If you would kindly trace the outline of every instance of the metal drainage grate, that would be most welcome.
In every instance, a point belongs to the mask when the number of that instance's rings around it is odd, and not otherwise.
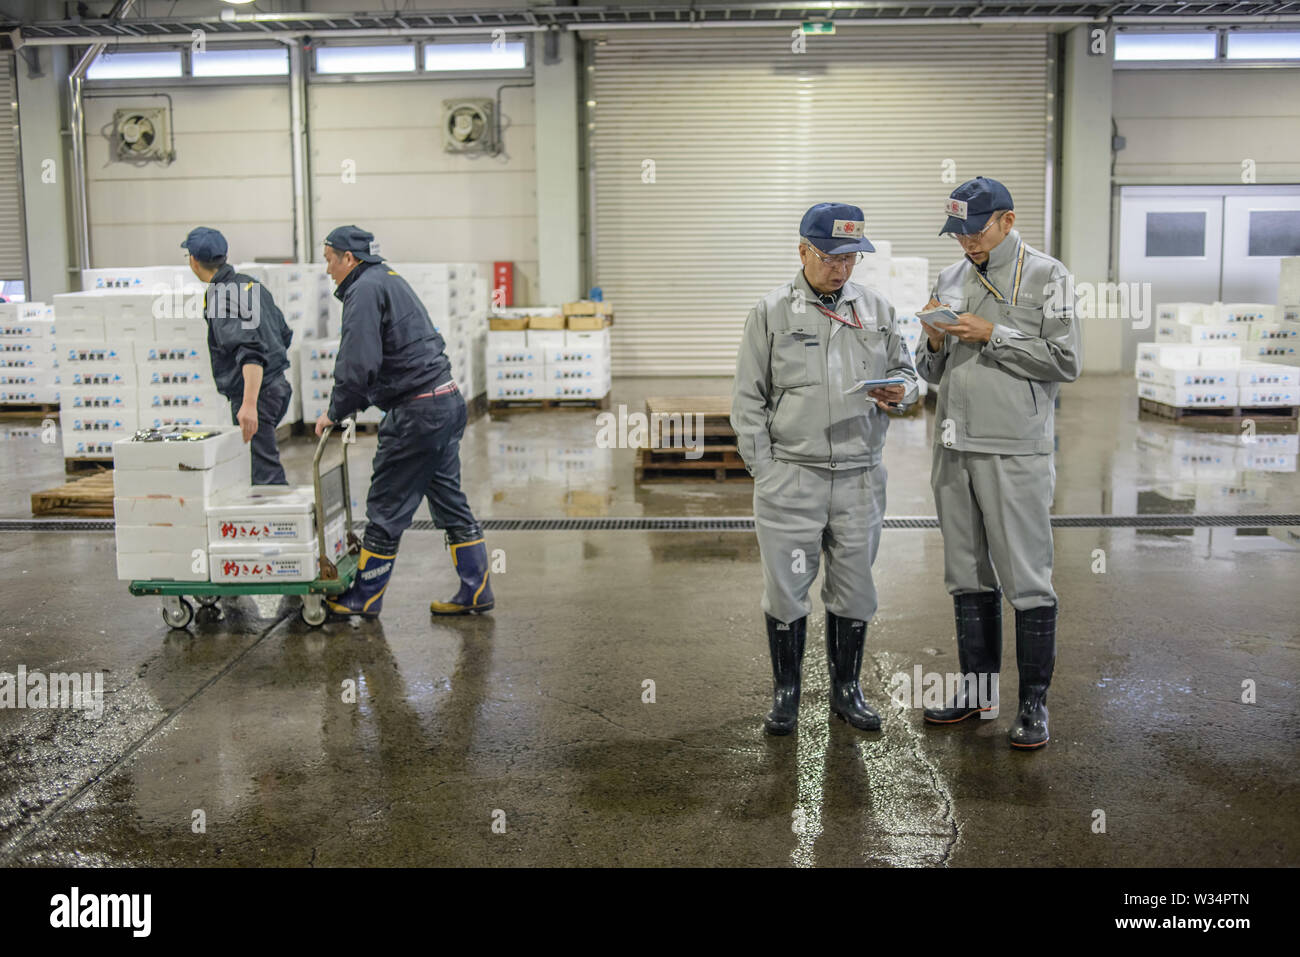
[[[491,518],[480,521],[486,532],[623,531],[702,532],[753,532],[753,517],[739,517],[551,518]],[[1053,516],[1051,522],[1054,528],[1167,528],[1212,527],[1261,528],[1300,525],[1300,514],[1158,515]],[[111,532],[115,528],[113,519],[46,518],[0,520],[0,532]],[[937,518],[932,516],[884,518],[883,528],[896,530],[935,529],[939,527]],[[426,519],[413,522],[410,529],[419,532],[437,532],[433,522]],[[358,522],[356,528],[363,528],[365,523]]]

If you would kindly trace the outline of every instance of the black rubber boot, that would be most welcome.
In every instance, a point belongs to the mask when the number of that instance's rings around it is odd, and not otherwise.
[[[766,733],[777,736],[790,734],[796,728],[801,687],[801,664],[805,648],[807,617],[801,618],[786,625],[769,615],[765,615],[774,677],[773,708],[764,721]]]
[[[862,695],[858,679],[864,651],[867,623],[858,619],[841,618],[827,610],[826,617],[826,633],[827,655],[831,681],[830,698],[830,713],[860,730],[877,731],[881,726],[880,716],[867,705]]]
[[[1010,743],[1014,748],[1033,749],[1043,747],[1049,741],[1048,724],[1047,693],[1053,672],[1056,654],[1056,628],[1058,605],[1016,611],[1016,638],[1019,675],[1019,711],[1010,733]]]
[[[968,700],[968,687],[963,676],[975,674],[978,688],[978,675],[987,674],[987,688],[995,695],[995,681],[1000,669],[1002,650],[1002,594],[999,588],[989,592],[966,593],[953,596],[959,665],[963,679],[959,685],[954,700],[939,709],[924,708],[923,717],[926,722],[934,724],[951,724],[996,707],[980,707],[978,700]]]

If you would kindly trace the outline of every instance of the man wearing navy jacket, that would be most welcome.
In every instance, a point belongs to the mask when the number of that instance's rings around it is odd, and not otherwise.
[[[459,443],[467,421],[467,407],[455,384],[442,339],[412,287],[383,261],[373,234],[354,226],[339,226],[326,237],[324,254],[328,273],[337,285],[335,296],[343,302],[342,330],[329,406],[316,423],[316,433],[373,405],[387,412],[380,426],[367,503],[367,523],[355,584],[327,604],[334,614],[378,617],[403,533],[409,526],[422,498],[427,498],[436,527],[443,529],[462,586],[451,600],[431,602],[433,615],[450,615],[486,612],[494,607],[484,536],[460,487]]]

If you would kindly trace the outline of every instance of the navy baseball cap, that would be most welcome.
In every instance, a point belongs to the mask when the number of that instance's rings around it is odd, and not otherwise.
[[[199,226],[190,231],[181,247],[187,250],[196,259],[202,262],[210,262],[226,255],[228,251],[228,245],[226,239],[218,230]]]
[[[865,224],[863,211],[858,207],[849,204],[831,203],[822,203],[813,206],[804,214],[800,226],[800,235],[807,239],[821,251],[828,254],[838,254],[859,251],[874,252],[875,248],[864,235]]]
[[[384,261],[379,254],[380,247],[373,234],[354,225],[338,226],[330,232],[323,243],[343,252],[351,252],[360,261],[374,263]]]
[[[993,212],[1014,209],[1010,193],[1002,183],[986,177],[979,176],[962,184],[953,191],[945,205],[947,219],[939,234],[952,233],[966,235],[977,233],[984,228]]]

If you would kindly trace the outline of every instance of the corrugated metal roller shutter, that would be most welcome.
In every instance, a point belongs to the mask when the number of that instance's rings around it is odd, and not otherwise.
[[[810,37],[806,54],[792,54],[789,34],[719,38],[678,33],[662,39],[615,32],[593,48],[591,145],[595,191],[595,278],[615,307],[613,371],[617,374],[731,374],[744,318],[757,299],[798,270],[797,235],[800,214],[816,201],[849,201],[865,209],[868,237],[891,240],[894,255],[929,257],[933,273],[961,256],[955,241],[935,236],[942,222],[942,202],[954,186],[940,179],[944,160],[954,161],[956,181],[983,174],[1005,181],[1015,198],[1020,228],[1029,244],[1043,248],[1048,116],[1047,40],[1044,33],[971,31],[958,34]],[[643,161],[654,160],[654,183],[643,182]]]
[[[22,212],[17,121],[17,96],[14,69],[14,53],[0,53],[0,280],[24,280],[26,247]]]

